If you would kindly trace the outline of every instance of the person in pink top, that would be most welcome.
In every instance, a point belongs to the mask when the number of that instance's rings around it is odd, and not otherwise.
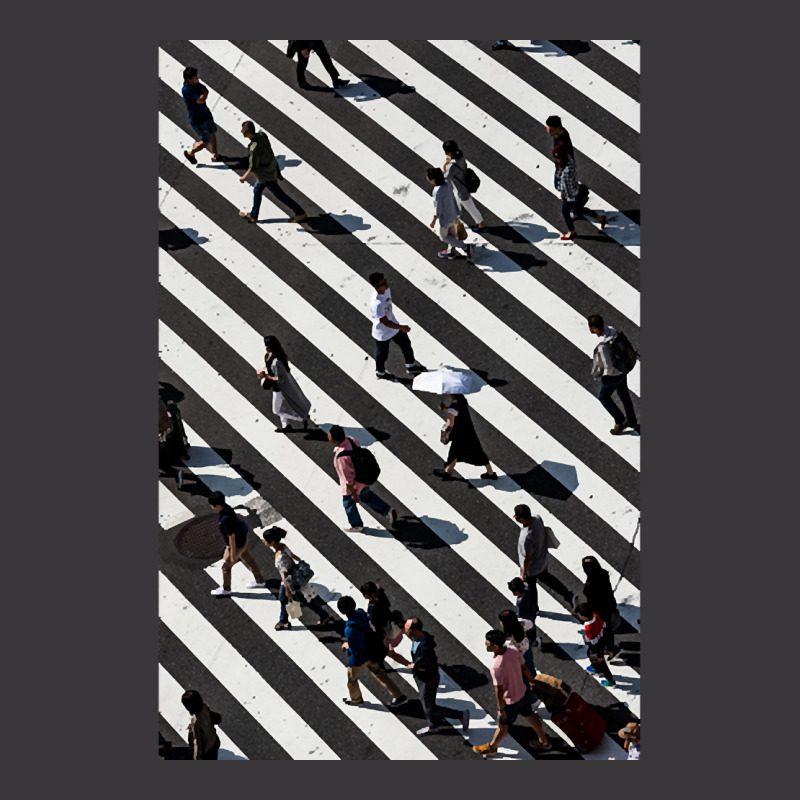
[[[343,502],[349,523],[349,527],[342,528],[346,532],[360,532],[364,530],[363,522],[358,510],[357,504],[362,503],[386,518],[390,526],[395,527],[398,512],[371,490],[369,485],[355,481],[355,471],[351,458],[346,456],[340,458],[339,454],[353,449],[353,442],[357,448],[361,445],[355,437],[346,437],[341,426],[333,425],[329,430],[328,439],[334,446],[334,464],[339,480]]]
[[[552,745],[547,738],[540,718],[533,712],[525,681],[532,685],[533,676],[524,662],[523,657],[518,650],[506,646],[506,633],[493,629],[486,634],[486,650],[494,655],[490,669],[495,689],[498,711],[498,727],[491,742],[473,747],[474,752],[487,756],[496,755],[498,751],[498,745],[507,734],[511,726],[520,714],[527,720],[539,738],[530,741],[529,746],[540,751],[552,749]]]

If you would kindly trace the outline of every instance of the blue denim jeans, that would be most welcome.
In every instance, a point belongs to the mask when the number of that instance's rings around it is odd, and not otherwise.
[[[300,205],[286,194],[277,181],[262,182],[257,181],[254,186],[254,201],[251,216],[257,220],[260,207],[262,194],[265,189],[269,190],[275,198],[289,208],[292,212],[293,216],[300,216],[305,212]]]
[[[362,489],[360,496],[360,502],[372,509],[381,515],[385,515],[391,509],[390,505],[383,500],[377,495],[367,486]],[[363,522],[358,510],[358,505],[350,495],[343,495],[343,504],[347,515],[348,521],[351,527],[359,527],[363,526]]]
[[[302,605],[306,605],[316,612],[321,620],[328,616],[324,608],[324,602],[319,595],[315,597],[307,603],[301,593],[297,595],[293,595],[294,599],[298,600]],[[280,605],[280,612],[279,623],[285,623],[289,621],[288,612],[286,608],[288,601],[285,585],[281,583],[278,597]]]
[[[572,212],[576,205],[576,201],[562,200],[561,212],[569,231],[574,232],[575,228],[572,216]]]
[[[626,375],[622,374],[618,376],[603,376],[601,380],[601,386],[598,394],[598,398],[603,406],[612,416],[617,424],[621,424],[626,420],[631,425],[637,425],[637,418],[627,386]],[[624,414],[612,398],[613,392],[616,392],[623,405]]]

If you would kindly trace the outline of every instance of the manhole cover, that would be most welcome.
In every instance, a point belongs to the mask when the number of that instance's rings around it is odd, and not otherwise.
[[[187,557],[206,559],[219,559],[224,555],[225,545],[218,524],[218,513],[213,513],[193,519],[181,528],[175,539],[175,547],[180,554]]]

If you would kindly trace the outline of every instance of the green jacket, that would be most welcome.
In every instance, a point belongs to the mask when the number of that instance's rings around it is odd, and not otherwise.
[[[279,173],[277,161],[273,153],[267,134],[263,131],[258,131],[248,146],[249,152],[249,167],[259,182],[268,182],[277,181]]]

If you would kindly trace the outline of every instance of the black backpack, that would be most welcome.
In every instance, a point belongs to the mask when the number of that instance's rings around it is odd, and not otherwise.
[[[389,651],[388,647],[384,643],[384,637],[375,631],[369,626],[365,627],[359,623],[355,623],[355,625],[365,631],[366,639],[366,653],[368,660],[379,664],[385,658]]]
[[[376,482],[380,473],[380,468],[373,454],[368,450],[356,445],[352,438],[347,437],[352,446],[351,450],[340,452],[337,456],[338,459],[344,456],[351,458],[355,473],[355,481],[362,484],[370,485]]]
[[[639,354],[633,347],[623,332],[618,331],[616,335],[609,343],[609,350],[610,356],[613,366],[621,372],[625,374],[629,373],[633,368],[639,358]]]
[[[463,182],[469,193],[472,194],[476,192],[480,185],[480,179],[471,167],[467,167],[464,171],[464,177]]]

